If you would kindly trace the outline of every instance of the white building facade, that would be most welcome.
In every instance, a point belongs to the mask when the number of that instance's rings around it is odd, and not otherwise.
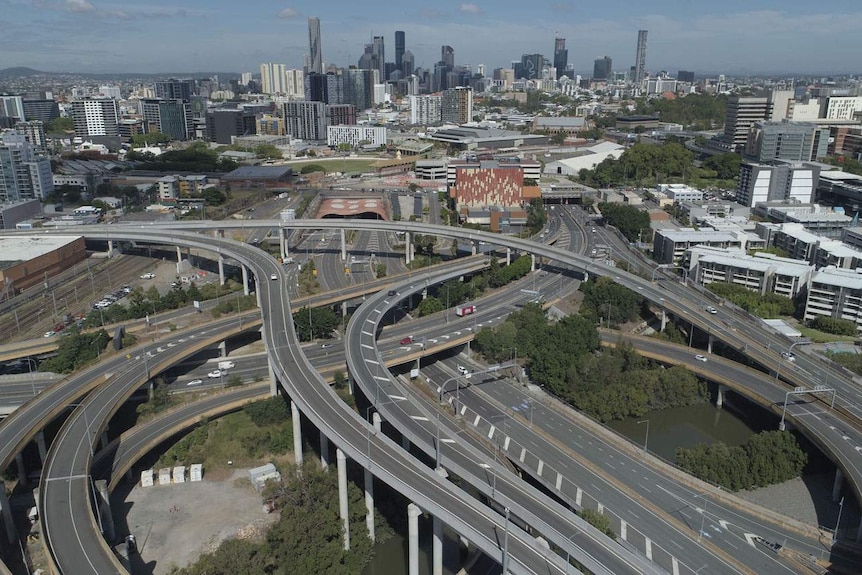
[[[327,126],[327,145],[331,147],[336,147],[342,144],[349,144],[353,149],[362,145],[368,145],[376,147],[385,145],[387,140],[386,128],[379,126],[343,125]]]

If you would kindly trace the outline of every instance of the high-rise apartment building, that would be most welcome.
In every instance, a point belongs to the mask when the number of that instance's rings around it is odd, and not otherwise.
[[[167,135],[176,140],[188,140],[194,133],[194,120],[190,103],[184,101],[180,99],[174,100],[144,99],[139,101],[141,115],[149,132],[159,132]]]
[[[83,138],[94,136],[119,136],[118,128],[119,114],[117,101],[112,99],[85,99],[73,101],[71,105],[71,113],[74,124],[76,136]]]
[[[414,125],[437,125],[441,123],[442,119],[442,97],[439,95],[410,95],[410,123]]]
[[[402,73],[402,78],[406,78],[411,76],[414,74],[415,64],[415,60],[413,55],[411,51],[407,50],[402,56],[402,64],[400,69]]]
[[[323,66],[321,42],[320,21],[318,17],[308,17],[309,39],[309,51],[310,57],[309,61],[310,65],[308,71],[320,74],[323,73]]]
[[[288,97],[300,98],[304,97],[305,91],[305,75],[302,69],[289,69],[285,71],[284,92]]]
[[[0,118],[11,118],[13,123],[16,121],[25,121],[25,114],[23,104],[22,96],[16,96],[0,95]]]
[[[546,64],[545,58],[540,54],[523,54],[520,62],[515,64],[515,78],[522,79],[533,80],[542,78],[542,71]]]
[[[473,118],[473,96],[472,89],[468,87],[458,87],[445,90],[442,95],[441,110],[442,121],[450,123],[463,124],[470,122]]]
[[[269,63],[262,63],[260,66],[261,80],[261,92],[267,94],[286,94],[286,88],[287,72],[285,64]]]
[[[634,82],[638,86],[643,82],[646,71],[646,61],[647,39],[648,30],[638,30],[638,36],[637,43]]]
[[[326,122],[325,109],[326,105],[322,102],[300,101],[285,102],[283,115],[287,134],[295,138],[306,140],[322,140],[326,138]]]
[[[613,72],[612,61],[611,57],[605,56],[605,57],[594,60],[594,66],[593,79],[600,80],[606,80],[612,77]]]
[[[43,199],[52,193],[54,189],[49,157],[39,154],[22,133],[11,131],[0,135],[0,203],[12,202],[31,199]]]
[[[34,119],[34,121],[18,122],[13,129],[20,134],[22,134],[34,149],[37,154],[47,154],[48,151],[43,122]]]
[[[565,45],[567,41],[563,38],[555,38],[555,43],[553,65],[556,70],[557,75],[557,79],[564,75],[571,74],[571,71],[567,71],[568,63],[568,51]]]
[[[405,31],[395,31],[395,63],[396,69],[403,71],[403,58],[405,51]]]

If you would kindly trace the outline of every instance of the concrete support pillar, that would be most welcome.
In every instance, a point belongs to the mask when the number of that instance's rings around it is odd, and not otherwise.
[[[18,537],[10,505],[6,491],[5,485],[0,484],[0,514],[2,514],[8,541],[10,544],[15,542]],[[36,501],[38,502],[38,497],[35,497]]]
[[[710,334],[708,337],[708,342],[707,349],[708,353],[713,353],[713,344],[715,339],[714,336]]]
[[[837,502],[840,500],[840,496],[843,483],[843,473],[840,467],[836,468],[836,472],[832,492],[832,498],[833,502]]]
[[[185,248],[185,254],[186,258],[185,259],[190,263],[188,264],[193,265],[193,260],[190,247],[186,247],[188,248]]]
[[[273,397],[278,394],[278,381],[270,359],[268,362],[268,367],[270,383],[270,396]]]
[[[320,435],[320,443],[321,461],[321,465],[324,470],[328,469],[329,463],[329,444],[328,439],[325,434],[321,430]]]
[[[471,255],[476,255],[478,250],[476,242],[471,242]]]
[[[348,507],[346,456],[341,449],[337,449],[336,454],[337,458],[339,501],[339,511],[341,520],[343,525],[344,535],[344,550],[350,550],[349,520]]]
[[[375,411],[372,414],[372,424],[375,429],[377,433],[380,433],[382,429],[382,419],[379,413]]]
[[[408,558],[408,571],[409,575],[419,575],[419,532],[418,519],[421,514],[421,509],[413,503],[408,504],[408,547],[409,551]]]
[[[405,263],[408,264],[410,263],[410,254],[411,240],[410,233],[406,231],[405,236]]]
[[[227,357],[226,345],[226,341],[223,341],[219,343],[218,348],[218,357],[223,358]]]
[[[218,262],[218,266],[220,285],[224,285],[225,283],[224,260],[223,255],[219,254]]]
[[[101,521],[101,530],[109,542],[115,540],[115,532],[113,519],[110,504],[110,494],[108,490],[107,480],[99,480],[95,482],[95,489],[98,494],[99,518]]]
[[[410,258],[411,262],[415,260],[415,243],[411,243],[409,247],[410,254]]]
[[[108,240],[108,257],[111,258],[113,257],[114,249],[114,244],[112,240]]]
[[[180,246],[176,246],[177,260],[176,266],[177,274],[181,274],[183,270],[182,267],[182,251]]]
[[[343,318],[347,317],[348,311],[347,301],[344,301],[342,302],[341,303],[341,308],[342,316]]]
[[[442,522],[438,517],[434,516],[433,519],[433,542],[432,565],[432,575],[443,575],[443,526]]]
[[[531,272],[534,272],[536,269],[536,258],[534,254],[531,254]]]
[[[101,437],[101,445],[98,449],[102,449],[106,448],[109,442],[109,438],[107,432],[107,430],[106,430],[102,432]]]
[[[245,265],[241,265],[244,295],[250,295],[249,274],[249,270]]]
[[[279,226],[279,239],[280,253],[282,260],[286,259],[288,254],[287,249],[287,243],[286,232],[283,227]]]
[[[345,229],[341,228],[340,232],[341,246],[341,257],[342,261],[346,261],[347,259],[346,235]]]
[[[726,386],[719,384],[717,389],[716,406],[719,409],[721,409],[723,405],[723,397],[726,390]]]
[[[376,537],[375,533],[374,501],[374,487],[373,485],[374,477],[370,469],[364,469],[364,487],[365,495],[366,517],[366,525],[370,539],[373,543]]]
[[[662,310],[660,332],[664,332],[665,331],[668,320],[667,314],[666,310]]]
[[[27,471],[24,462],[22,453],[18,452],[15,456],[15,460],[17,468],[19,481],[24,487],[28,484]]]
[[[35,439],[37,446],[41,462],[44,464],[47,455],[47,451],[44,433],[44,431],[39,431],[36,435]]]
[[[506,264],[507,266],[511,264],[511,248],[507,247],[506,250]]]
[[[291,413],[294,442],[295,461],[297,465],[301,467],[303,459],[302,450],[301,421],[301,417],[299,409],[295,402],[291,401]]]

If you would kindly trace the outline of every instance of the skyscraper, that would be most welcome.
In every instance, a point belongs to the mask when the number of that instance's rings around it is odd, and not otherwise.
[[[23,133],[12,131],[0,135],[0,202],[10,202],[31,199],[41,199],[53,192],[53,180],[49,157],[39,154],[35,147],[29,142]]]
[[[636,55],[635,76],[634,80],[636,85],[640,85],[645,77],[646,51],[647,45],[647,30],[639,30],[638,35]]]
[[[323,73],[320,22],[319,18],[315,17],[308,18],[309,36],[310,62],[310,72],[314,72],[319,74]]]
[[[454,49],[450,46],[444,44],[441,48],[441,60],[444,64],[447,69],[451,69],[454,68]]]
[[[607,56],[594,60],[594,69],[593,78],[605,80],[610,78],[612,74],[612,59]]]
[[[261,91],[266,94],[281,94],[286,93],[285,80],[286,82],[286,67],[284,64],[270,63],[263,63],[260,65],[261,81]]]
[[[402,66],[403,62],[403,57],[405,50],[405,31],[395,31],[395,59],[396,69],[404,71],[403,70]]]
[[[565,46],[566,40],[563,38],[555,38],[555,43],[553,63],[555,69],[556,69],[558,78],[565,74],[568,62],[568,51]]]
[[[386,78],[385,71],[385,61],[384,38],[383,36],[374,36],[372,40],[372,47],[374,59],[374,69],[378,69],[378,76],[381,82],[384,82]]]

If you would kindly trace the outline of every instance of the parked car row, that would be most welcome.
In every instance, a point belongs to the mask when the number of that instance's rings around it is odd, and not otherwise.
[[[93,310],[103,309],[115,303],[129,294],[133,289],[127,285],[112,293],[104,295],[102,299],[92,305]]]

